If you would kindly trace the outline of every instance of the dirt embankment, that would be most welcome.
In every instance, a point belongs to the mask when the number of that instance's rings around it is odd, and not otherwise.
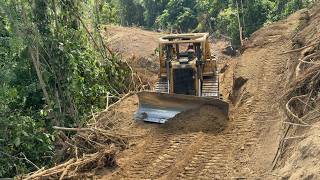
[[[287,19],[263,28],[258,31],[249,39],[247,48],[240,57],[227,60],[219,65],[222,70],[221,81],[222,92],[225,99],[230,99],[231,109],[229,120],[220,115],[210,107],[206,107],[177,115],[170,123],[162,125],[133,121],[133,114],[138,105],[137,99],[134,95],[119,103],[114,114],[109,114],[106,118],[116,119],[119,124],[126,124],[127,130],[133,133],[137,132],[141,135],[130,142],[130,147],[118,155],[118,166],[115,170],[101,172],[100,177],[108,179],[121,179],[125,178],[134,179],[200,179],[264,178],[271,179],[280,178],[282,173],[286,173],[291,179],[298,176],[288,174],[294,172],[294,164],[297,156],[288,156],[287,160],[280,159],[277,171],[271,171],[274,158],[277,154],[277,150],[283,134],[283,121],[286,117],[280,97],[286,92],[286,84],[289,72],[288,63],[291,59],[291,55],[282,53],[292,49],[292,38],[301,24],[304,14],[301,10]],[[309,152],[317,153],[316,146],[308,147],[314,140],[306,140],[295,146],[302,154]],[[131,30],[125,33],[120,29],[115,29],[114,34],[130,34]],[[139,72],[139,63],[133,63]],[[308,133],[317,133],[317,129],[313,129]],[[301,163],[309,163],[307,157]],[[135,41],[145,41],[140,38]],[[287,161],[290,165],[283,165]],[[143,37],[144,31],[139,36]],[[132,41],[133,47],[136,42]]]
[[[142,30],[138,28],[132,27],[124,27],[112,25],[110,26],[105,26],[105,28],[107,40],[111,46],[112,49],[120,53],[125,57],[130,59],[130,58],[134,57],[141,58],[147,58],[156,54],[155,51],[157,47],[158,49],[158,40],[161,35],[160,33],[150,31]]]
[[[239,59],[239,61],[235,69],[234,81],[234,89],[232,97],[235,106],[232,113],[234,120],[241,116],[246,118],[246,127],[240,127],[250,131],[238,141],[246,144],[245,138],[251,137],[254,141],[250,148],[246,148],[242,151],[235,151],[235,156],[240,159],[234,162],[239,174],[245,177],[249,174],[254,177],[267,177],[272,178],[270,171],[272,168],[272,161],[276,154],[282,130],[282,119],[285,117],[280,104],[281,95],[285,93],[285,82],[287,70],[287,61],[290,57],[285,54],[281,55],[282,52],[291,49],[291,38],[296,29],[299,25],[300,21],[301,12],[297,12],[285,20],[270,25],[259,30],[253,34],[248,43],[247,48]]]
[[[148,31],[133,27],[124,27],[112,25],[113,26],[104,26],[104,36],[111,49],[115,52],[119,53],[129,64],[134,70],[138,77],[138,81],[140,81],[144,85],[151,86],[156,82],[158,73],[159,66],[157,50],[158,46],[158,40],[161,34],[156,32]]]
[[[302,11],[302,15],[300,18],[300,24],[292,38],[291,43],[292,49],[286,52],[291,57],[288,61],[288,71],[286,80],[287,90],[283,98],[282,106],[285,110],[287,116],[284,123],[284,131],[278,154],[274,172],[280,175],[285,179],[320,179],[320,168],[319,157],[320,153],[319,128],[319,105],[320,100],[319,96],[320,84],[319,70],[320,52],[320,4],[309,10]]]

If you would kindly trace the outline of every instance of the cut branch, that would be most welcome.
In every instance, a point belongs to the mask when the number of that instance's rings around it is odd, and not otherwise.
[[[290,99],[286,104],[286,109],[289,114],[294,118],[300,122],[302,124],[306,124],[304,125],[308,124],[305,122],[295,114],[291,111],[290,106],[291,102],[300,98],[308,96],[306,95],[299,95],[301,96],[297,96],[290,98]]]
[[[301,51],[305,49],[319,44],[319,41],[315,41],[317,42],[314,42],[308,45],[301,48],[296,49],[288,51],[278,54],[278,55],[282,55],[290,53],[297,52]]]

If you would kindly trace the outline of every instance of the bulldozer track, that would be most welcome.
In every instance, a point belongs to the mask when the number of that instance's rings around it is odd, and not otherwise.
[[[168,93],[168,83],[166,79],[162,78],[157,82],[156,81],[155,87],[155,91],[158,93]]]
[[[146,176],[145,173],[146,168],[156,159],[159,154],[161,154],[163,149],[167,147],[165,146],[169,146],[169,140],[167,136],[170,136],[170,134],[165,134],[167,135],[161,135],[156,139],[148,146],[144,152],[144,157],[133,162],[133,164],[126,173],[127,178],[141,178]]]
[[[224,178],[228,176],[229,167],[227,166],[230,155],[230,152],[225,150],[229,145],[228,139],[229,140],[231,135],[213,137],[209,135],[205,135],[203,142],[195,155],[191,159],[190,161],[177,176],[178,179],[193,179],[197,178],[203,179]]]
[[[219,79],[217,75],[216,77],[205,79],[203,79],[202,86],[202,96],[207,97],[214,97],[219,98]],[[168,83],[165,78],[161,78],[156,82],[155,87],[155,91],[159,93],[168,93]],[[216,73],[218,74],[218,70]]]
[[[241,146],[250,146],[256,143],[257,139],[253,137],[255,132],[252,122],[248,121],[246,117],[239,117],[233,121],[225,131],[219,134],[215,134],[199,132],[183,134],[167,133],[158,134],[150,144],[145,148],[143,159],[136,159],[133,164],[121,177],[127,179],[156,179],[160,178],[173,179],[226,179],[232,177],[234,168],[242,168],[240,167],[234,167],[233,158],[237,156],[241,158],[242,154],[234,154],[235,151],[241,152]]]
[[[219,83],[218,78],[212,78],[208,79],[204,79],[202,85],[202,96],[213,97],[219,98]]]
[[[157,137],[155,141],[150,144],[143,153],[145,158],[136,160],[133,164],[134,164],[125,175],[129,175],[125,178],[144,178],[146,177],[151,178],[155,178],[160,176],[166,173],[170,167],[170,166],[174,165],[176,161],[179,154],[183,153],[183,150],[188,147],[191,142],[196,140],[197,136],[196,134],[186,134],[182,135],[166,134],[162,134]]]

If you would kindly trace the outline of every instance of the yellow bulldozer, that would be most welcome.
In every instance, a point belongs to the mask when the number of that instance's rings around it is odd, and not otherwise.
[[[217,62],[215,58],[211,56],[209,42],[209,33],[190,33],[188,34],[172,34],[164,36],[159,39],[159,57],[160,63],[159,78],[154,91],[143,91],[138,93],[139,103],[139,109],[135,114],[135,118],[141,120],[158,123],[164,123],[169,119],[182,112],[192,109],[198,108],[204,105],[211,105],[220,109],[226,114],[228,114],[229,106],[221,97],[219,91],[219,79],[217,67]]]

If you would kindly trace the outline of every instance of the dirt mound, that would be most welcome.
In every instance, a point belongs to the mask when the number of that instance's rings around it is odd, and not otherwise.
[[[126,58],[130,59],[130,58],[134,57],[138,59],[142,57],[145,58],[155,55],[155,51],[158,46],[158,40],[161,34],[156,32],[148,31],[133,27],[124,27],[112,25],[104,27],[105,31],[105,36],[110,45],[111,49],[120,53]]]
[[[133,70],[137,80],[141,84],[142,88],[140,89],[150,89],[157,80],[157,73],[159,68],[159,64],[158,57],[156,50],[158,47],[158,40],[161,34],[156,32],[148,31],[133,27],[124,27],[112,25],[104,26],[104,31],[103,35],[110,46],[111,50],[118,53],[126,60]]]
[[[227,125],[227,120],[228,118],[223,113],[223,112],[218,109],[214,107],[209,105],[205,105],[197,109],[190,110],[183,113],[181,113],[177,115],[173,118],[171,119],[162,126],[162,129],[166,131],[178,133],[198,132],[213,133],[218,133],[224,130]]]

